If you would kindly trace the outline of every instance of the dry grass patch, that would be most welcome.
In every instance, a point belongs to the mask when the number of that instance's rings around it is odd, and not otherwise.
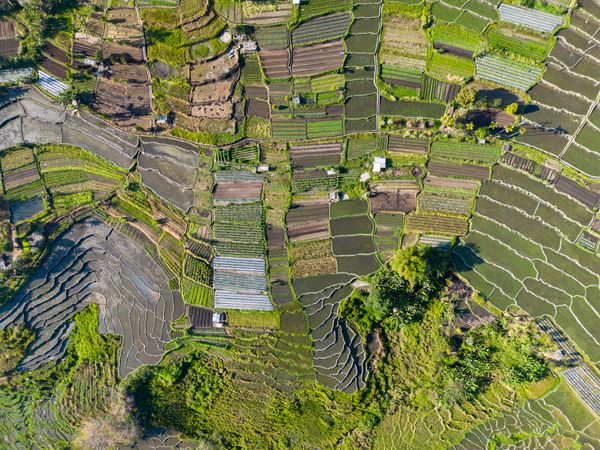
[[[332,253],[330,240],[321,240],[317,241],[311,241],[292,244],[290,250],[290,255],[292,270],[292,277],[298,278],[325,274],[336,273],[336,267],[335,259]]]

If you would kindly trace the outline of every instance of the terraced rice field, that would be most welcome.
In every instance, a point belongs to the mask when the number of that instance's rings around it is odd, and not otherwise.
[[[582,204],[577,203],[530,176],[502,166],[496,166],[491,182],[483,183],[469,235],[461,240],[461,245],[454,250],[454,261],[458,270],[495,305],[503,309],[512,304],[517,304],[532,315],[550,315],[578,346],[588,353],[591,359],[597,363],[599,359],[596,328],[590,320],[597,312],[596,295],[598,291],[598,271],[600,267],[597,257],[578,247],[575,242],[583,229],[592,219],[592,213]]]
[[[99,329],[101,333],[113,333],[123,337],[123,347],[120,358],[120,373],[123,378],[143,364],[156,364],[162,359],[164,346],[170,341],[169,323],[183,315],[183,303],[180,296],[169,289],[167,273],[132,240],[116,232],[95,217],[75,225],[55,242],[51,252],[43,267],[39,269],[13,300],[0,308],[0,327],[4,328],[19,323],[24,323],[36,330],[36,338],[19,367],[23,370],[36,369],[45,363],[62,357],[66,349],[68,336],[72,328],[71,318],[89,303],[97,303],[100,308]]]
[[[139,164],[138,169],[142,177],[143,182],[159,195],[186,212],[194,203],[194,194],[193,190],[196,179],[197,153],[184,147],[177,146],[177,141],[155,141],[145,138],[142,142],[142,152],[139,157]]]
[[[331,284],[336,280],[326,277],[314,277],[302,280],[303,286],[295,283],[296,291],[308,317],[314,346],[314,362],[317,373],[317,380],[329,388],[352,393],[364,386],[368,373],[365,363],[366,355],[362,340],[346,321],[337,317],[340,302],[352,292],[352,287],[347,284]],[[310,285],[309,292],[305,292],[304,285]]]
[[[1,133],[5,138],[0,145],[0,150],[11,148],[25,143],[32,144],[67,144],[83,148],[104,158],[123,168],[130,168],[134,162],[134,156],[137,151],[138,139],[109,126],[104,122],[88,114],[82,114],[78,117],[66,113],[65,109],[51,102],[42,95],[31,89],[27,89],[18,100],[7,105],[3,109],[6,119],[0,126]]]
[[[329,214],[330,218],[329,227],[333,254],[336,258],[338,273],[348,273],[361,276],[375,272],[381,266],[376,254],[377,250],[373,236],[374,224],[368,213],[369,209],[368,203],[362,200],[348,200],[331,204]]]

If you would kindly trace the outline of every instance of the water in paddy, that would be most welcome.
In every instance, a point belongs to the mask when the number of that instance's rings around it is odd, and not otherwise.
[[[44,210],[44,200],[40,197],[34,197],[34,198],[23,201],[16,204],[10,207],[10,222],[14,224],[19,222],[30,218],[38,214]]]

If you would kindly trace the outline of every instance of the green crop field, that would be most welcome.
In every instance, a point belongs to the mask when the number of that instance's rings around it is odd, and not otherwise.
[[[0,2],[0,449],[214,448],[219,449],[600,449],[600,153],[596,144],[600,121],[598,106],[600,11],[597,1],[509,2],[478,0],[273,0],[103,0]]]

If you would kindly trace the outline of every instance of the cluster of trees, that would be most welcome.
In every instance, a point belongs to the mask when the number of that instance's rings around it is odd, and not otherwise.
[[[402,326],[418,320],[431,301],[444,285],[444,279],[448,272],[449,262],[448,256],[440,253],[429,246],[423,245],[417,245],[399,251],[390,264],[375,274],[372,280],[372,288],[368,294],[356,292],[340,306],[340,315],[352,321],[363,335],[376,328],[382,328],[392,330],[399,330]]]
[[[439,364],[435,382],[440,400],[447,405],[473,400],[495,381],[501,381],[509,385],[516,386],[540,380],[548,374],[548,366],[541,354],[545,346],[542,336],[528,321],[520,321],[509,316],[502,316],[489,324],[475,328],[462,335],[455,336],[453,345],[448,341],[441,347],[436,355],[430,355]],[[398,331],[410,325],[419,325],[433,304],[440,305],[442,294],[449,272],[449,261],[447,255],[438,252],[428,246],[418,245],[399,251],[389,264],[372,277],[370,293],[356,292],[340,306],[340,315],[352,322],[363,336],[378,329],[381,338],[390,345],[398,339]],[[446,304],[444,308],[449,316],[442,319],[444,323],[449,323],[454,315],[452,305]],[[396,361],[387,361],[394,366]]]
[[[446,403],[453,403],[475,399],[481,392],[485,391],[491,382],[495,380],[514,386],[535,382],[545,377],[549,370],[547,362],[540,354],[544,347],[543,338],[530,325],[522,326],[512,318],[502,317],[489,324],[472,329],[463,336],[458,350],[444,361],[442,373],[445,380],[439,393],[442,400]]]
[[[200,420],[202,412],[209,407],[212,401],[230,386],[231,375],[226,369],[224,363],[220,360],[209,356],[201,350],[178,360],[172,364],[156,367],[146,367],[139,376],[130,383],[129,389],[134,399],[142,420],[146,426],[164,426],[182,431],[189,435],[196,436],[211,431],[203,429],[207,425]]]

